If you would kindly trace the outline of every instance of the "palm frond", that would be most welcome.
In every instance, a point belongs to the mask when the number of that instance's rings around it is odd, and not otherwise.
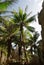
[[[30,32],[34,32],[35,30],[35,28],[31,26],[26,26],[26,27]]]
[[[26,23],[30,23],[34,21],[35,19],[35,15],[25,20]]]
[[[0,10],[3,11],[1,10],[6,10],[9,5],[13,2],[15,1],[16,2],[18,0],[6,0],[4,1],[0,1]]]
[[[39,36],[39,33],[37,32],[36,31],[33,37],[33,41],[36,42]]]
[[[16,12],[12,13],[14,14],[14,22],[17,23],[20,21],[20,18],[18,13]]]
[[[0,27],[0,32],[7,32],[6,28],[3,26]]]
[[[28,6],[25,7],[25,12],[27,12],[27,10]]]
[[[10,3],[11,2],[3,2],[5,3],[0,3],[0,10],[5,10],[8,6]]]
[[[23,11],[20,7],[19,9],[19,16],[22,20],[23,15]]]
[[[23,15],[23,21],[25,21],[27,17],[27,14],[25,12]]]

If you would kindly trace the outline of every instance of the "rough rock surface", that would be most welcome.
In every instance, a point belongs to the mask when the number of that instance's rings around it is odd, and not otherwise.
[[[42,5],[42,10],[41,11],[38,15],[38,19],[40,24],[42,27],[41,36],[42,34],[42,49],[43,59],[44,61],[44,1]]]

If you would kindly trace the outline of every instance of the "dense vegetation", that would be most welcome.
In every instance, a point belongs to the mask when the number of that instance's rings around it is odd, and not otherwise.
[[[10,65],[12,64],[13,65],[12,63],[16,63],[14,62],[18,63],[23,64],[30,64],[34,62],[32,62],[33,60],[34,59],[37,61],[37,64],[38,62],[37,60],[38,60],[39,60],[39,63],[40,65],[42,63],[41,56],[42,58],[41,50],[40,41],[37,41],[37,40],[39,36],[39,34],[36,30],[35,32],[35,28],[31,26],[30,27],[30,23],[36,21],[35,19],[35,15],[30,17],[30,12],[28,15],[26,12],[26,7],[24,12],[20,7],[18,12],[14,11],[7,11],[6,10],[9,5],[11,5],[11,3],[15,0],[5,0],[4,2],[0,1],[0,64],[6,64],[4,65],[11,63]],[[13,15],[12,16],[10,15],[6,16],[8,15],[1,16],[1,14],[7,13],[9,12]],[[13,47],[12,48],[12,43],[15,43],[13,45],[15,46]],[[3,56],[5,60],[4,62],[3,60]],[[17,47],[16,48],[16,49],[13,48]],[[15,53],[16,51],[16,55]],[[38,59],[36,60],[36,58]],[[15,57],[16,56],[18,57]]]

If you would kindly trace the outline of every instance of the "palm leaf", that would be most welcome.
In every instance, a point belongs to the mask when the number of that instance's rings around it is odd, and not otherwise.
[[[31,17],[24,21],[27,23],[30,23],[35,20],[35,15]]]
[[[23,34],[26,36],[23,37],[27,37],[26,38],[28,37],[31,38],[32,36],[32,34],[27,30],[25,30]]]
[[[20,7],[19,10],[19,15],[22,20],[23,15],[23,11]]]
[[[3,2],[5,3],[0,3],[0,10],[5,10],[8,6],[10,3],[11,2]]]
[[[14,14],[14,22],[17,23],[20,21],[20,18],[18,13],[16,12],[12,13]]]
[[[0,28],[0,32],[7,32],[6,28],[2,26]]]
[[[38,40],[39,34],[40,33],[35,32],[34,36],[33,37],[33,41],[36,42],[37,38]]]
[[[34,32],[35,30],[35,28],[31,26],[26,26],[26,27],[30,32]]]
[[[25,21],[27,17],[27,14],[25,12],[23,15],[23,21]]]
[[[28,6],[25,7],[25,12],[27,12],[27,10]]]
[[[1,12],[2,10],[6,10],[9,5],[14,1],[16,2],[18,0],[7,0],[3,1],[0,1],[0,8]]]

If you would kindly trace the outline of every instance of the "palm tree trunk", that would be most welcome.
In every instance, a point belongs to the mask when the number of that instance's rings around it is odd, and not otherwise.
[[[3,51],[1,49],[0,51],[0,65],[1,63],[2,55]]]
[[[27,64],[28,62],[26,51],[24,46],[24,52],[26,60]]]
[[[20,45],[18,50],[19,52],[19,63],[21,59],[21,52],[22,54],[21,49],[21,48]]]
[[[21,51],[22,46],[23,36],[23,23],[21,21],[20,28],[20,33],[21,31],[20,35],[20,39],[19,50],[19,63],[20,61],[22,52]]]
[[[7,46],[8,53],[7,58],[7,63],[8,63],[11,52],[11,40],[8,40],[7,44],[8,48]]]

